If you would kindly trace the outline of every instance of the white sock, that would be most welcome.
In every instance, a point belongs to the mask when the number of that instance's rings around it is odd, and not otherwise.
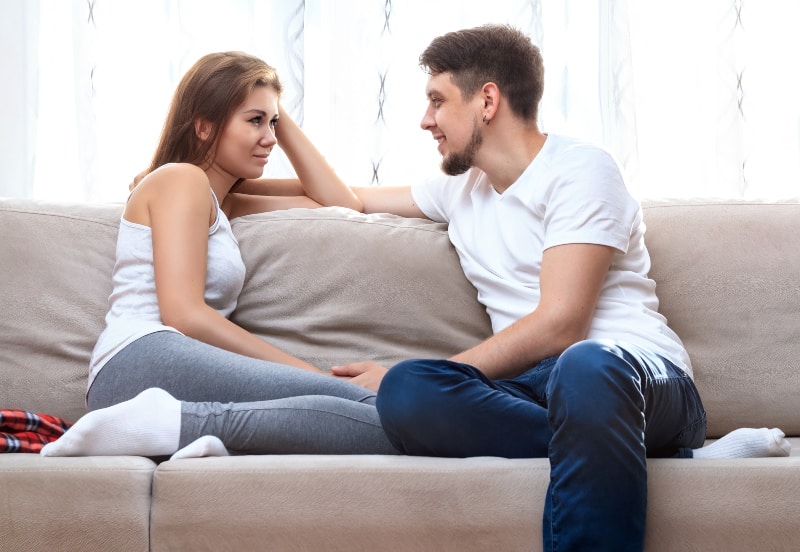
[[[178,448],[181,423],[181,403],[164,390],[152,388],[144,391],[132,399],[106,408],[89,412],[81,418],[57,440],[44,446],[40,453],[43,456],[108,456],[119,455],[162,456],[174,453]]]
[[[729,433],[721,438],[702,448],[693,450],[693,458],[750,458],[780,456],[790,456],[791,443],[785,439],[785,435],[779,428],[740,428]]]
[[[206,435],[199,438],[183,448],[179,450],[171,456],[170,460],[189,458],[196,458],[214,456],[229,456],[228,452],[221,440],[215,436],[211,435]]]

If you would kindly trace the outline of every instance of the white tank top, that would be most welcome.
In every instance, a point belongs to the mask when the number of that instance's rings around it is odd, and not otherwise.
[[[156,296],[153,259],[152,232],[150,227],[130,222],[121,217],[116,249],[116,262],[112,273],[113,289],[109,299],[109,310],[105,318],[106,326],[98,339],[91,357],[87,390],[102,367],[116,354],[126,346],[142,336],[159,331],[179,331],[163,324]],[[205,293],[205,302],[227,318],[236,306],[244,282],[245,268],[236,238],[233,234],[229,222],[212,191],[216,212],[216,219],[209,229],[207,270]]]

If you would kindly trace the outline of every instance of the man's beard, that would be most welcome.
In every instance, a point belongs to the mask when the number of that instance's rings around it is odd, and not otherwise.
[[[475,155],[482,142],[483,137],[481,129],[476,117],[473,122],[473,132],[470,141],[463,150],[456,152],[452,152],[444,156],[441,163],[441,169],[446,175],[455,176],[462,174],[473,167]]]

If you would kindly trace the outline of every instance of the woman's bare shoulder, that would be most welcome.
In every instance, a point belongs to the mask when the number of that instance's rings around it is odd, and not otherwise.
[[[185,179],[197,179],[206,183],[208,182],[208,176],[201,168],[196,165],[189,163],[169,163],[159,167],[147,175],[144,179],[172,179],[176,178]]]
[[[125,210],[124,217],[127,221],[150,226],[150,214],[153,207],[158,206],[166,207],[173,201],[185,202],[195,200],[205,206],[206,201],[210,207],[213,201],[209,192],[210,183],[207,175],[200,167],[187,163],[172,163],[164,165],[149,173],[139,182],[130,195]]]

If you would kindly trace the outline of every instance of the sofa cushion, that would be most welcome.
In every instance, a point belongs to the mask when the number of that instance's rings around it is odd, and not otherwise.
[[[487,551],[541,550],[543,506],[550,475],[548,459],[510,459],[482,457],[464,459],[378,456],[313,456],[294,455],[210,458],[169,461],[159,465],[154,476],[151,545],[154,552],[173,550],[298,550]],[[800,477],[800,457],[724,460],[648,459],[647,552],[758,550],[798,550],[800,530]]]
[[[135,457],[45,458],[35,454],[3,454],[0,458],[0,550],[35,552],[70,550],[85,552],[130,551],[148,552],[152,477],[156,466],[150,459]]]
[[[231,320],[275,345],[324,369],[337,364],[370,359],[389,366],[403,359],[422,357],[444,358],[472,346],[491,335],[491,327],[485,311],[476,300],[477,292],[464,276],[444,225],[421,219],[409,219],[386,214],[367,215],[344,208],[294,209],[247,216],[232,221],[232,227],[239,241],[247,271],[245,286]]]
[[[195,459],[164,462],[154,475],[151,544],[153,552],[182,549],[195,551],[234,550],[313,551],[332,550],[453,551],[476,550],[530,550],[533,543],[541,542],[541,512],[550,475],[547,459],[519,460],[485,457],[464,459],[380,456],[331,456],[278,455]]]
[[[691,357],[695,380],[708,413],[709,437],[718,437],[737,427],[779,427],[791,435],[800,435],[800,378],[798,372],[800,355],[800,203],[708,202],[674,202],[645,204],[646,241],[652,258],[651,276],[656,280],[661,311],[683,341]]]
[[[3,265],[0,328],[0,369],[3,375],[0,391],[0,407],[55,415],[73,423],[85,412],[85,394],[90,354],[103,327],[111,286],[111,276],[121,206],[114,204],[75,204],[17,199],[0,199],[0,259]]]

